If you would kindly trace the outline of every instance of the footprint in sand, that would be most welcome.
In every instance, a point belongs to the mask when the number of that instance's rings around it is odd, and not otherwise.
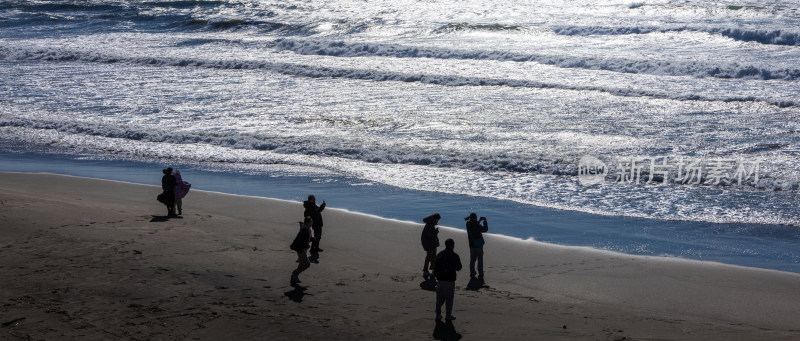
[[[415,276],[391,276],[391,279],[395,282],[403,283],[408,282],[414,280]]]

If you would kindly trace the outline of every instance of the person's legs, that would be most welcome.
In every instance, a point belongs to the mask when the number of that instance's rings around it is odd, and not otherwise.
[[[314,233],[314,237],[312,239],[312,245],[311,250],[315,252],[320,251],[319,244],[321,239],[322,231],[322,227],[320,226],[312,226],[312,229]]]
[[[429,272],[428,268],[430,263],[430,252],[426,250],[426,254],[424,262],[423,270],[423,274],[426,274],[426,276]]]
[[[295,278],[301,273],[310,267],[310,262],[306,253],[304,252],[297,252],[298,256],[298,265],[296,269],[292,272],[293,277]]]
[[[454,291],[455,283],[453,282],[444,282],[444,285],[441,286],[442,290],[443,300],[445,301],[446,309],[446,314],[449,319],[453,316],[452,313],[454,295]]]
[[[479,279],[483,280],[484,275],[483,266],[483,248],[481,248],[483,247],[477,248],[477,257],[478,273]]]
[[[444,282],[439,282],[439,283],[436,287],[436,305],[435,309],[436,317],[437,319],[441,318],[441,308],[442,306],[445,302],[445,296],[443,287],[440,285]]]
[[[166,191],[164,192],[165,196],[165,205],[167,206],[168,212],[168,216],[173,216],[174,214],[175,197],[174,192],[170,191]]]
[[[470,248],[470,262],[469,266],[470,272],[470,277],[474,277],[476,276],[475,263],[478,257],[479,248]]]
[[[179,215],[182,214],[182,199],[176,197],[175,202],[175,206]]]
[[[426,257],[423,269],[423,273],[428,273],[430,269],[430,271],[434,271],[436,269],[435,268],[436,249],[432,249],[434,250],[426,251]]]

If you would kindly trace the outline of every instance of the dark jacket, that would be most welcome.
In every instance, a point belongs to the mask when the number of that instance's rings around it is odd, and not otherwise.
[[[436,264],[434,272],[436,279],[440,281],[445,281],[452,282],[456,281],[456,272],[462,269],[460,258],[452,249],[445,249],[436,256]]]
[[[431,217],[427,217],[422,221],[426,223],[422,231],[421,237],[421,241],[424,251],[432,251],[436,249],[440,245],[438,237],[438,229],[434,226],[436,226],[436,220]]]
[[[475,248],[479,246],[476,246],[474,240],[482,238],[482,233],[488,231],[488,222],[484,219],[482,224],[478,221],[473,221],[471,220],[466,223],[466,227],[468,234],[468,242],[470,248]]]
[[[162,178],[162,189],[165,191],[169,192],[173,192],[175,187],[178,183],[174,175],[170,174],[165,174]]]
[[[290,250],[291,249],[298,252],[304,252],[305,249],[309,248],[309,244],[311,237],[311,233],[306,225],[300,223],[300,229],[297,234],[294,240],[290,246]]]
[[[323,201],[323,205],[317,206],[315,202],[308,201],[304,201],[303,205],[305,209],[304,212],[304,217],[310,216],[313,220],[313,228],[320,228],[323,226],[323,222],[321,213],[324,209],[326,205]]]

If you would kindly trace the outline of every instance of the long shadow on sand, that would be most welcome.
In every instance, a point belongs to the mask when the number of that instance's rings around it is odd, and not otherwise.
[[[293,290],[285,292],[284,295],[291,299],[293,301],[299,303],[301,303],[304,296],[308,294],[305,293],[306,287],[301,286],[297,284],[290,284],[293,288]]]
[[[456,331],[452,321],[449,320],[445,322],[441,320],[436,320],[435,328],[432,335],[434,339],[439,340],[444,340],[448,341],[455,340],[460,340],[463,336]]]
[[[482,288],[488,288],[490,287],[483,282],[483,281],[478,279],[474,277],[471,277],[469,282],[466,287],[467,290],[471,290],[476,291],[480,290]]]
[[[175,217],[165,216],[161,216],[153,215],[150,221],[151,222],[165,222],[171,219],[183,219],[183,218],[179,216]]]

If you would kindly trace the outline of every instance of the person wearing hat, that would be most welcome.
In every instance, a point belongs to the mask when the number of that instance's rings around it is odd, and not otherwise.
[[[421,234],[421,243],[426,255],[423,268],[423,278],[428,281],[430,278],[429,268],[433,272],[435,269],[435,259],[437,254],[436,251],[440,244],[439,242],[438,235],[439,230],[436,226],[441,218],[441,217],[437,212],[424,218],[423,221],[425,224]]]

